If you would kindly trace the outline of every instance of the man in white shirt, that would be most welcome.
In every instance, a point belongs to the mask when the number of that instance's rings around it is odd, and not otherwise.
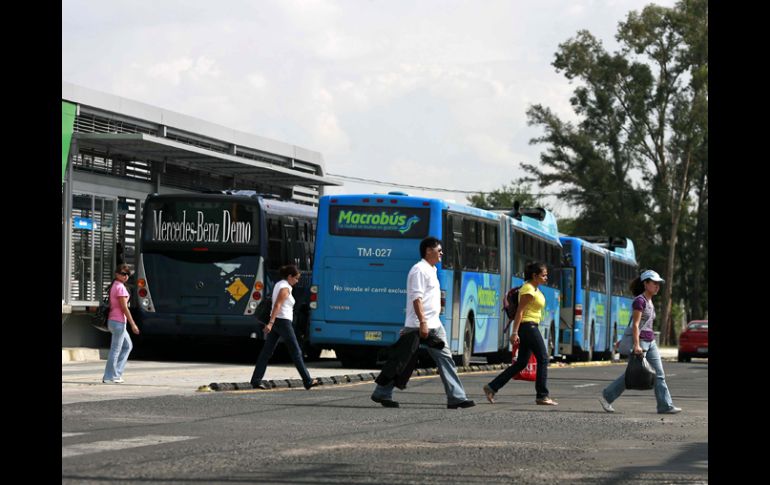
[[[418,331],[423,340],[431,334],[442,340],[444,344],[442,349],[426,347],[428,352],[436,363],[447,395],[447,408],[454,409],[471,407],[475,405],[474,401],[467,399],[464,389],[458,377],[446,336],[445,330],[439,318],[441,307],[440,290],[436,264],[441,261],[442,254],[441,241],[433,237],[427,237],[420,242],[420,252],[422,259],[411,268],[407,280],[407,294],[405,326],[401,333]],[[399,407],[399,403],[392,399],[393,383],[385,386],[377,385],[371,397],[372,400],[386,407]]]

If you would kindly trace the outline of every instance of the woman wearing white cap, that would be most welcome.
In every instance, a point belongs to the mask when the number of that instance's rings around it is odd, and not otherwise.
[[[665,376],[659,351],[654,338],[653,325],[655,314],[652,298],[659,292],[660,286],[664,281],[656,271],[646,270],[630,283],[630,288],[635,297],[632,306],[632,323],[626,330],[624,339],[631,338],[633,343],[633,353],[638,354],[646,353],[646,359],[655,370],[656,378],[654,389],[657,403],[657,412],[661,414],[675,414],[680,412],[681,408],[674,406],[672,399],[665,380]],[[611,404],[625,391],[625,372],[604,389],[599,400],[604,410],[611,413],[615,411]]]

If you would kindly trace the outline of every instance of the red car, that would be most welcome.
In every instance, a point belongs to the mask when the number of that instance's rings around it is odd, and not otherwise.
[[[689,362],[692,357],[708,357],[708,320],[695,320],[688,323],[686,328],[681,334],[679,338],[678,357],[678,362]]]

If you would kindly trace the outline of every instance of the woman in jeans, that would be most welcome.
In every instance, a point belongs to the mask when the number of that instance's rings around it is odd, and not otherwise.
[[[129,293],[124,284],[131,275],[130,266],[126,264],[119,264],[115,271],[113,283],[110,285],[109,294],[110,308],[108,316],[108,327],[111,334],[111,344],[106,364],[102,382],[109,384],[119,384],[124,382],[122,377],[125,366],[133,346],[126,325],[130,324],[132,332],[138,335],[140,331],[134,321],[128,307]]]
[[[632,323],[626,331],[624,338],[631,338],[633,343],[633,353],[640,355],[646,352],[646,359],[655,370],[656,378],[654,389],[657,403],[657,412],[661,414],[675,414],[680,412],[681,408],[674,406],[666,382],[660,354],[654,339],[653,324],[656,313],[651,299],[659,292],[660,286],[664,281],[655,271],[647,270],[630,283],[630,288],[635,297],[632,306]],[[612,404],[625,390],[625,372],[603,390],[602,394],[598,399],[605,412],[611,413],[615,411]]]
[[[490,403],[495,404],[494,396],[511,378],[525,368],[530,358],[531,352],[535,353],[537,360],[537,372],[535,384],[536,390],[536,405],[557,405],[558,403],[551,399],[546,385],[547,375],[548,355],[544,341],[538,327],[542,317],[542,312],[545,305],[545,297],[538,287],[547,282],[548,272],[546,264],[538,262],[532,262],[525,269],[525,275],[526,283],[519,289],[519,302],[514,318],[513,331],[510,339],[513,345],[520,343],[517,360],[514,365],[507,368],[488,384],[483,387],[484,392]]]
[[[259,356],[250,383],[255,387],[265,389],[262,379],[265,373],[268,361],[277,346],[278,340],[282,337],[289,351],[291,357],[302,379],[304,386],[308,390],[318,384],[317,380],[311,378],[303,360],[302,353],[292,325],[295,300],[291,293],[293,287],[300,280],[300,273],[295,265],[285,265],[278,270],[283,279],[274,285],[272,296],[273,306],[268,324],[263,328],[266,338]]]

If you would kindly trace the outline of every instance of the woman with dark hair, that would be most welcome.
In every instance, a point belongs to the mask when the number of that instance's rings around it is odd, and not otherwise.
[[[131,274],[130,266],[126,264],[118,264],[114,274],[114,279],[109,288],[109,294],[110,308],[108,316],[108,328],[111,334],[111,342],[102,382],[112,384],[119,384],[124,382],[122,376],[129,355],[133,347],[132,342],[126,328],[127,321],[131,326],[133,333],[138,335],[140,331],[134,321],[128,307],[128,302],[130,295],[125,285]]]
[[[527,265],[525,269],[525,284],[519,289],[519,301],[513,321],[513,330],[510,339],[513,345],[520,344],[516,362],[501,373],[493,380],[482,388],[489,402],[495,404],[494,396],[511,378],[525,368],[533,351],[537,359],[537,372],[535,384],[536,390],[536,405],[557,405],[558,403],[551,399],[546,385],[547,379],[548,354],[539,327],[545,305],[545,296],[538,287],[548,281],[548,271],[546,265],[540,262],[534,262]]]
[[[295,300],[291,293],[293,287],[300,280],[300,273],[295,265],[287,265],[280,268],[279,272],[282,278],[279,282],[274,285],[272,296],[273,306],[269,321],[264,329],[265,340],[250,381],[252,386],[265,389],[262,379],[265,373],[269,358],[272,356],[279,339],[282,337],[286,345],[290,355],[302,379],[304,386],[307,390],[319,384],[317,380],[311,378],[303,359],[301,350],[292,325]]]
[[[623,340],[632,343],[632,351],[636,354],[646,353],[645,358],[656,371],[656,380],[654,388],[657,404],[657,412],[661,414],[675,414],[681,412],[681,408],[674,406],[672,399],[665,380],[665,375],[659,351],[656,344],[653,329],[653,323],[656,315],[652,299],[659,291],[661,285],[664,281],[657,272],[650,270],[645,270],[630,283],[630,288],[635,297],[632,306],[632,322],[626,329]],[[604,389],[598,400],[605,412],[611,413],[615,411],[612,404],[625,390],[625,372]]]

